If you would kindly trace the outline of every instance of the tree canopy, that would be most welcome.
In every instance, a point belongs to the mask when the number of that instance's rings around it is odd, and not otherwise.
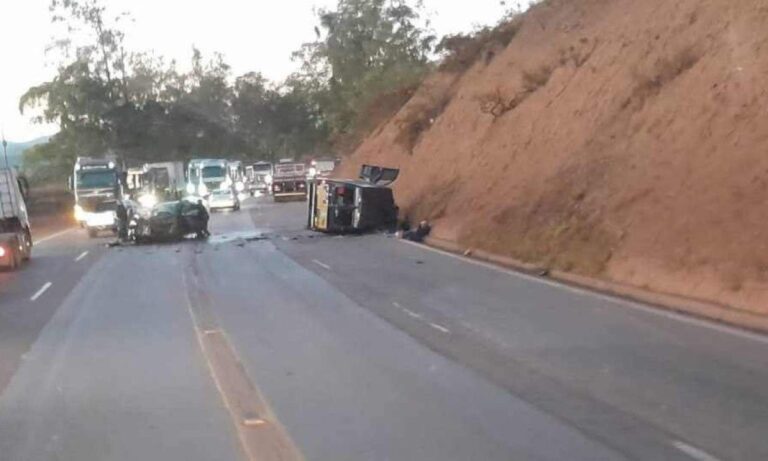
[[[66,25],[68,34],[51,45],[63,56],[54,79],[31,87],[20,99],[20,111],[39,106],[42,110],[37,120],[58,124],[60,131],[47,143],[34,147],[25,155],[24,167],[33,177],[41,180],[56,179],[66,174],[77,156],[99,156],[110,152],[128,163],[186,159],[201,155],[249,159],[272,159],[331,153],[334,140],[353,131],[366,107],[381,94],[417,83],[428,70],[435,39],[421,13],[421,2],[411,4],[404,0],[339,0],[335,9],[319,11],[315,41],[303,45],[293,56],[301,69],[281,82],[270,82],[257,71],[234,77],[222,54],[206,57],[194,48],[188,72],[180,72],[177,63],[152,54],[126,49],[121,23],[127,19],[125,15],[113,16],[99,0],[50,0],[51,21]],[[74,30],[88,39],[76,44],[68,38]]]

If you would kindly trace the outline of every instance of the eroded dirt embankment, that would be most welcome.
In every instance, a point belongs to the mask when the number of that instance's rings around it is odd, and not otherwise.
[[[526,14],[508,46],[487,47],[470,69],[441,72],[430,77],[397,115],[374,131],[342,166],[341,175],[353,175],[361,163],[376,163],[403,169],[395,190],[404,217],[412,220],[429,219],[435,224],[435,235],[468,246],[664,292],[720,302],[768,315],[768,92],[768,4],[760,0],[644,0],[556,0],[543,3]]]

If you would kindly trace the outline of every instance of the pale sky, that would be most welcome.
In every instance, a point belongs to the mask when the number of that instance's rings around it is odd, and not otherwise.
[[[194,44],[207,55],[215,51],[223,52],[235,75],[258,70],[270,79],[282,79],[298,66],[290,60],[291,53],[303,43],[314,39],[313,29],[317,22],[313,7],[334,7],[338,0],[103,0],[112,13],[129,12],[135,21],[128,31],[128,47],[135,51],[151,51],[186,64],[191,56],[191,49]],[[0,57],[4,65],[0,78],[0,127],[8,140],[23,141],[56,132],[56,126],[35,125],[29,121],[30,114],[21,115],[18,110],[18,100],[28,87],[50,79],[56,72],[51,57],[46,58],[45,50],[56,30],[49,22],[48,0],[0,0]],[[477,26],[496,23],[507,9],[499,0],[423,0],[438,35],[468,31]]]

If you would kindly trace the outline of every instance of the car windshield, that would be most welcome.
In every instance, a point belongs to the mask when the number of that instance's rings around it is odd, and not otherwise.
[[[117,175],[112,169],[107,171],[80,171],[77,175],[77,187],[82,189],[91,188],[111,188],[117,186]]]
[[[226,176],[226,171],[227,171],[224,167],[218,166],[207,166],[202,168],[202,179],[217,178],[222,178]]]
[[[178,210],[179,206],[179,202],[166,202],[157,205],[154,207],[153,212],[158,215],[163,214],[176,214]]]

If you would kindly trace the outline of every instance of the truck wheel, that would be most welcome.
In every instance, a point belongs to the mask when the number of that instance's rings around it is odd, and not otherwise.
[[[31,257],[32,245],[32,241],[30,233],[28,229],[25,229],[23,234],[22,241],[22,245],[23,249],[22,254],[22,261],[29,261]]]
[[[87,233],[89,238],[96,238],[97,236],[97,229],[87,228]]]
[[[9,248],[10,252],[9,259],[9,264],[7,267],[8,271],[14,271],[20,266],[20,262],[19,251],[17,245],[13,241]]]

